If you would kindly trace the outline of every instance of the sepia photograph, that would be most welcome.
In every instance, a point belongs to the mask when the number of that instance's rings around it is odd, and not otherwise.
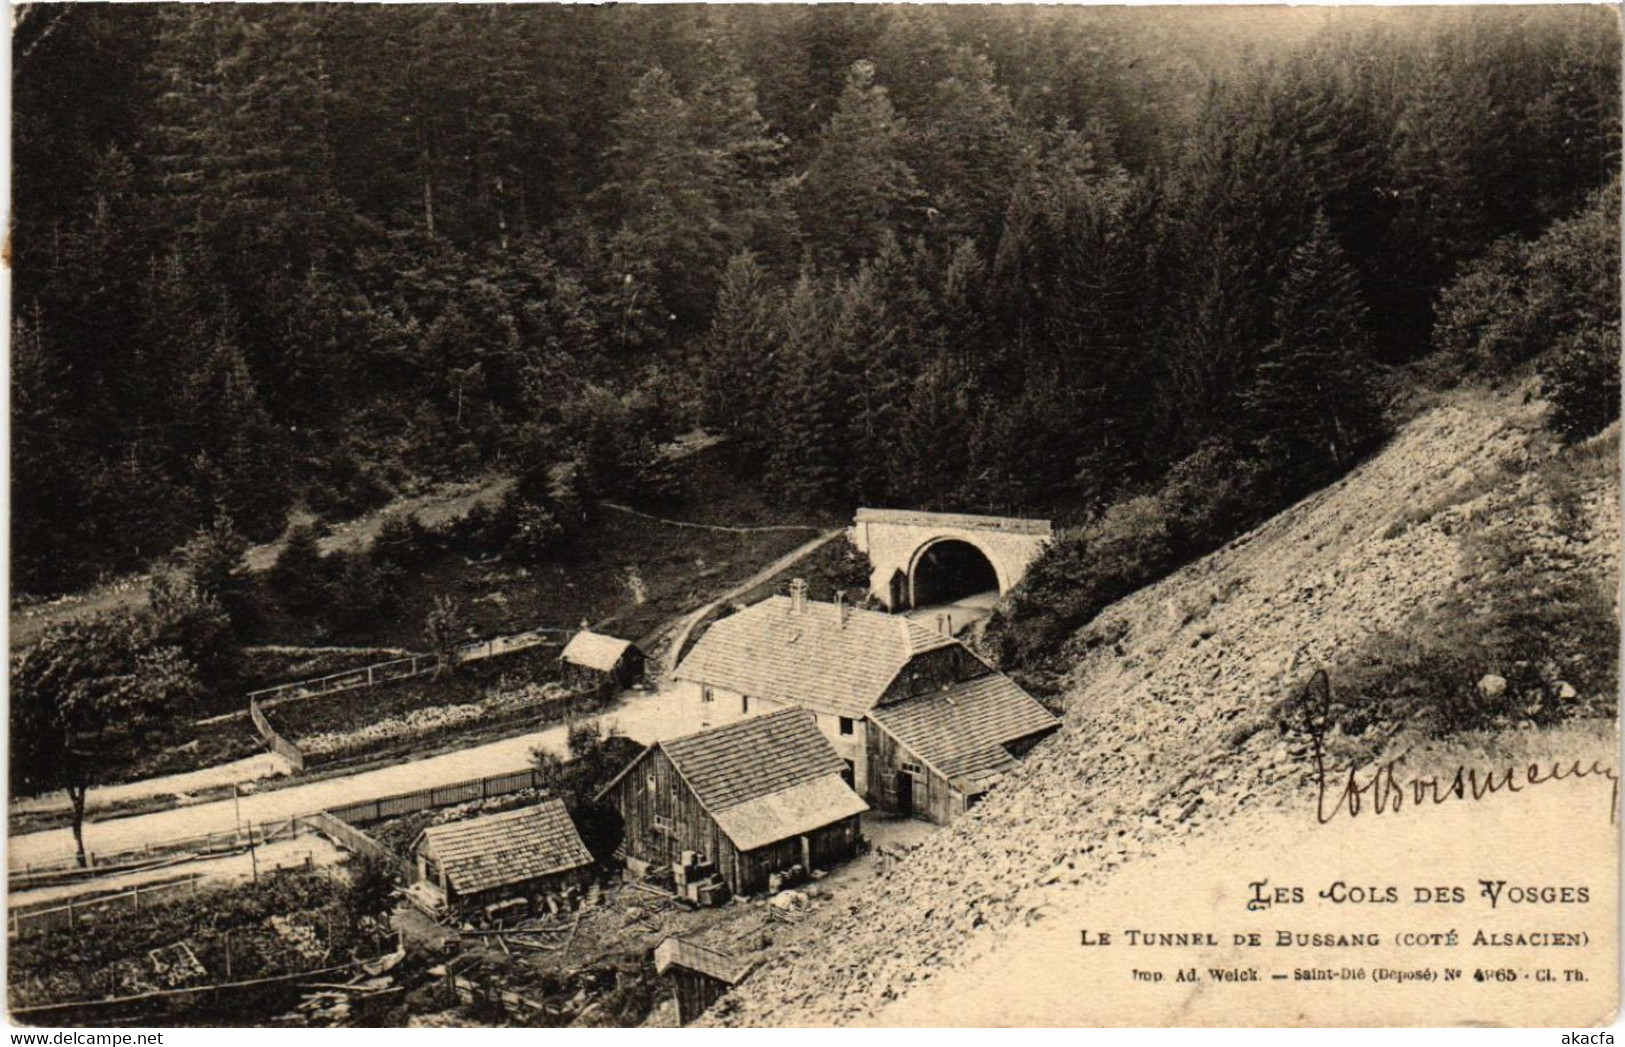
[[[6,1023],[24,1030],[431,1029],[464,1043],[499,1028],[828,1028],[1609,1027],[1620,1004],[1621,14],[1617,5],[1268,6],[45,2],[10,8]]]

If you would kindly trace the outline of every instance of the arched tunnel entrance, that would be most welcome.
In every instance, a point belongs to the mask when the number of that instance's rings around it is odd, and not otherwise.
[[[911,572],[910,607],[918,608],[952,604],[971,596],[990,592],[997,594],[1000,587],[996,570],[986,555],[972,543],[956,539],[945,539],[929,545],[918,556]]]

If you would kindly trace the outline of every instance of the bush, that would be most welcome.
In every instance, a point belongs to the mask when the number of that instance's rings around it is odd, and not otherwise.
[[[1455,595],[1393,631],[1378,635],[1332,670],[1333,703],[1328,728],[1339,727],[1358,762],[1372,756],[1398,731],[1410,729],[1432,736],[1526,724],[1542,727],[1578,716],[1615,716],[1618,679],[1618,633],[1609,586],[1570,560],[1569,546],[1586,540],[1589,521],[1577,509],[1578,489],[1562,480],[1564,458],[1543,473],[1547,498],[1566,544],[1533,539],[1513,522],[1482,523],[1466,537],[1464,565]],[[1501,678],[1504,688],[1478,686],[1487,675]]]
[[[1062,666],[1057,662],[1067,640],[1111,604],[1160,579],[1195,558],[1220,547],[1304,494],[1305,477],[1285,473],[1272,461],[1225,441],[1212,441],[1172,467],[1155,493],[1130,497],[1116,503],[1085,526],[1061,533],[1041,554],[991,620],[986,637],[996,658],[1028,685],[1044,693],[1055,689]]]
[[[1498,243],[1440,295],[1433,339],[1438,351],[1431,370],[1448,378],[1475,373],[1499,375],[1533,359],[1553,408],[1548,424],[1570,442],[1596,433],[1618,417],[1620,392],[1619,187],[1618,180],[1594,194],[1578,215],[1555,223],[1533,242],[1509,240]]]
[[[327,595],[330,576],[319,545],[316,526],[310,523],[299,523],[290,527],[284,536],[284,543],[269,573],[269,580],[280,601],[291,611],[312,611],[323,603]]]
[[[195,583],[192,576],[180,570],[166,569],[155,572],[148,588],[149,598],[148,617],[153,646],[176,648],[198,668],[201,686],[218,691],[230,689],[239,679],[241,649],[233,630],[233,622],[218,598]]]
[[[358,854],[347,863],[348,881],[344,890],[342,904],[352,919],[358,923],[383,917],[394,909],[397,880],[397,867],[379,858]]]
[[[327,613],[335,627],[340,630],[359,629],[378,617],[395,613],[399,606],[398,589],[402,572],[393,565],[377,566],[367,553],[351,553],[341,556],[342,567],[328,589]]]
[[[421,566],[427,562],[437,550],[432,536],[415,514],[389,516],[381,524],[372,547],[373,561],[381,567],[387,566],[407,570]]]
[[[175,567],[186,573],[201,592],[217,597],[240,586],[234,574],[243,565],[243,558],[249,547],[249,541],[236,528],[228,516],[222,514],[217,516],[211,527],[197,531],[172,557]]]
[[[627,738],[613,728],[606,732],[596,720],[570,724],[567,742],[568,760],[547,750],[537,749],[532,752],[533,765],[542,773],[542,786],[551,794],[564,800],[588,848],[598,860],[607,860],[620,844],[623,827],[618,811],[597,802],[597,793],[643,750],[642,745]]]
[[[508,554],[517,562],[534,565],[541,563],[551,558],[565,542],[566,530],[558,514],[547,506],[526,500],[517,502],[514,509],[514,526],[506,547]]]
[[[1543,389],[1552,406],[1548,425],[1567,442],[1575,442],[1597,434],[1619,417],[1621,392],[1620,365],[1620,344],[1617,325],[1611,333],[1593,330],[1576,337],[1543,368]]]

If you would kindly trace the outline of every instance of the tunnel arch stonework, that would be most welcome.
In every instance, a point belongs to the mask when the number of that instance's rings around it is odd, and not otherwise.
[[[1001,595],[1020,582],[1032,562],[1052,536],[1052,525],[1046,520],[862,508],[856,514],[852,531],[854,545],[871,560],[870,593],[892,611],[911,607],[919,568],[926,552],[933,546],[952,541],[962,542],[979,551],[993,568]]]

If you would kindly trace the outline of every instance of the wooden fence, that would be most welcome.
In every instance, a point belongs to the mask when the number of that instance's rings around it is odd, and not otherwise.
[[[14,910],[8,914],[8,935],[15,938],[26,937],[62,930],[72,930],[86,916],[112,911],[127,910],[137,911],[181,896],[196,895],[203,876],[195,875],[178,881],[138,886],[131,890],[84,900],[71,899],[60,905],[24,911]]]
[[[413,792],[398,794],[331,809],[324,813],[346,823],[364,824],[428,809],[472,801],[540,787],[541,775],[534,768],[511,773],[470,780]]]
[[[405,952],[401,937],[396,935],[394,952],[336,965],[249,980],[153,991],[125,997],[69,1001],[9,1008],[12,1019],[35,1026],[66,1025],[106,1026],[113,1024],[134,1024],[131,1019],[134,1015],[166,1011],[191,1005],[206,999],[216,1004],[239,993],[282,985],[292,986],[316,978],[339,980],[356,972],[371,973],[386,969]],[[158,1026],[180,1024],[167,1021],[149,1021],[141,1024]]]
[[[317,697],[413,678],[433,672],[440,662],[433,654],[421,654],[365,666],[313,679],[286,683],[252,692],[248,696],[252,705],[257,703],[261,709],[270,708],[287,701]],[[463,644],[454,653],[453,660],[459,664],[520,651],[547,644],[557,643],[558,637],[569,635],[574,630],[539,628],[522,633]]]
[[[284,758],[297,771],[304,771],[306,764],[305,754],[297,746],[274,729],[264,714],[260,705],[253,696],[249,697],[249,711],[251,720],[256,730],[271,751]]]
[[[175,856],[206,857],[214,853],[224,853],[246,848],[250,842],[261,844],[296,838],[303,830],[296,819],[278,819],[238,828],[190,837],[147,844],[142,847],[102,853],[87,852],[87,867],[79,867],[76,856],[69,854],[53,860],[26,863],[11,870],[8,883],[12,891],[141,869]]]
[[[253,692],[248,695],[248,710],[253,726],[269,750],[286,759],[296,772],[303,772],[313,760],[296,744],[276,730],[264,711],[284,702],[345,692],[423,676],[433,671],[439,663],[434,655],[413,655],[314,679],[289,683]],[[454,662],[461,664],[531,649],[556,642],[555,637],[569,630],[540,628],[525,632],[462,645],[453,655]],[[521,712],[494,723],[522,720],[525,714]]]
[[[421,732],[407,732],[382,740],[375,739],[360,747],[304,754],[306,770],[359,760],[370,761],[401,755],[413,755],[439,738],[474,731],[486,732],[521,724],[533,728],[539,728],[600,707],[619,692],[619,686],[612,678],[605,682],[562,693],[556,696],[504,709],[486,712],[472,719],[439,725]]]
[[[323,811],[300,819],[314,832],[329,840],[337,846],[350,852],[379,860],[396,869],[397,874],[408,884],[412,881],[415,868],[411,862],[400,858],[368,835],[329,812]]]

